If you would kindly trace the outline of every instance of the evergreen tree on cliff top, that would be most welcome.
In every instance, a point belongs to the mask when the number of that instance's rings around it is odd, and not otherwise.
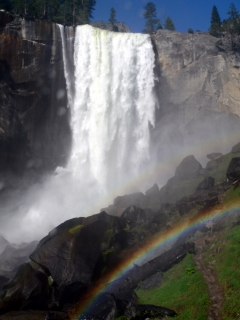
[[[167,17],[165,24],[165,29],[168,30],[175,31],[175,26],[172,19],[169,17]]]
[[[112,7],[110,10],[110,17],[108,21],[113,25],[117,22],[116,19],[116,10]]]
[[[229,9],[228,13],[229,17],[229,23],[231,28],[234,32],[239,33],[240,31],[240,18],[239,13],[236,7],[233,3],[231,3]]]
[[[96,4],[96,0],[0,0],[0,6],[7,10],[12,10],[14,13],[26,18],[27,19],[39,19],[51,21],[67,25],[85,24],[89,22],[92,17],[92,13]]]
[[[209,30],[210,34],[214,36],[217,36],[218,34],[221,30],[221,20],[216,6],[214,5],[212,9],[211,20],[211,24]]]
[[[116,10],[112,7],[110,11],[110,17],[108,21],[109,21],[112,27],[112,31],[113,31],[117,32],[118,30],[118,28],[115,24],[117,23],[116,16]]]
[[[159,29],[162,29],[162,27],[160,23],[160,21],[157,17],[157,13],[155,4],[151,2],[149,2],[145,5],[144,9],[145,11],[143,15],[146,20],[145,24],[145,28],[142,32],[151,34],[155,32]]]

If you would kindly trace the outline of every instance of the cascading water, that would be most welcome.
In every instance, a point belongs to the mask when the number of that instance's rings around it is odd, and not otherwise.
[[[71,109],[72,143],[72,148],[67,168],[58,168],[53,176],[49,176],[42,185],[33,185],[22,202],[18,204],[13,216],[0,225],[0,233],[13,241],[19,242],[21,238],[28,241],[42,237],[50,230],[62,222],[73,217],[90,215],[98,212],[103,207],[112,203],[114,197],[143,189],[143,185],[136,184],[137,178],[150,164],[149,148],[150,144],[149,123],[154,124],[154,116],[156,101],[153,91],[154,83],[154,55],[149,35],[115,33],[94,28],[87,25],[77,27],[73,55],[73,29],[59,27],[62,39],[64,67],[69,104]]]
[[[133,179],[141,172],[148,163],[150,138],[149,133],[149,123],[154,124],[154,117],[156,102],[153,92],[154,82],[154,55],[149,35],[125,33],[115,33],[85,25],[76,28],[74,54],[75,76],[75,96],[70,98],[72,102],[72,121],[73,145],[68,167],[74,174],[84,181],[96,183],[107,192],[124,184]],[[68,84],[69,71],[65,67],[65,75]]]

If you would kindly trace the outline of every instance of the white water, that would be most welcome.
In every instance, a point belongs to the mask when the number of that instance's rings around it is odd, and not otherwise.
[[[154,126],[154,115],[156,103],[153,92],[154,80],[153,70],[154,66],[154,55],[149,35],[111,32],[85,25],[77,27],[76,33],[74,58],[75,72],[75,97],[73,98],[72,115],[73,146],[68,168],[72,171],[74,176],[89,181],[94,181],[106,192],[127,183],[140,173],[148,163],[150,139],[149,132],[149,122]],[[66,80],[68,74],[66,69]]]
[[[86,26],[77,27],[75,38],[74,53],[74,66],[72,62],[72,30],[66,30],[60,25],[63,48],[64,69],[68,94],[69,106],[71,110],[71,121],[73,140],[71,155],[66,169],[58,168],[53,176],[48,177],[43,185],[35,185],[19,204],[14,216],[6,219],[0,228],[0,232],[9,240],[18,242],[20,239],[26,241],[40,238],[46,235],[48,231],[67,219],[78,216],[85,216],[96,213],[103,207],[112,203],[114,197],[128,193],[143,190],[145,186],[136,184],[137,178],[148,167],[150,159],[149,149],[150,145],[149,123],[154,124],[154,113],[156,101],[153,91],[154,81],[154,55],[149,35],[115,33]]]

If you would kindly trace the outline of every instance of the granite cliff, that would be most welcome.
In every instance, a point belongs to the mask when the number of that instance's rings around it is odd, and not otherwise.
[[[67,108],[66,85],[63,70],[61,38],[56,24],[40,21],[28,21],[0,12],[0,78],[1,86],[0,103],[1,107],[0,126],[0,168],[6,170],[6,168],[16,171],[39,169],[48,170],[65,163],[70,139],[70,130],[68,122],[69,112]]]
[[[5,13],[0,13],[0,67],[2,71],[0,76],[1,86],[1,129],[0,133],[1,167],[20,170],[32,168],[51,169],[66,162],[71,140],[69,124],[69,112],[67,105],[66,85],[64,77],[62,51],[60,32],[55,24],[39,21],[27,21],[23,19],[15,18]],[[237,133],[239,125],[240,105],[240,53],[231,51],[227,36],[219,40],[206,33],[186,34],[164,30],[160,30],[151,37],[156,55],[156,90],[159,102],[159,107],[156,111],[156,125],[152,132],[153,152],[158,158],[163,152],[162,146],[166,145],[167,153],[176,152],[176,148],[193,147],[199,144],[204,144],[206,140],[214,140],[215,151],[228,152],[225,141],[230,139],[229,143],[230,147],[238,141]],[[203,154],[214,152],[212,144],[209,148],[205,147]],[[189,150],[182,153],[182,158],[190,154]],[[197,148],[191,152],[199,157]]]

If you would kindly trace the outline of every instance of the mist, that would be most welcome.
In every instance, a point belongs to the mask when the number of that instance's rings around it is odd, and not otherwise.
[[[193,154],[202,165],[206,165],[208,153],[217,152],[225,153],[230,151],[232,146],[238,142],[239,124],[238,116],[221,113],[207,113],[200,110],[190,121],[184,123],[181,111],[172,109],[157,118],[156,113],[163,108],[157,97],[154,71],[155,57],[149,35],[115,33],[86,26],[77,27],[74,48],[72,29],[59,26],[62,38],[64,66],[69,107],[71,112],[72,147],[66,168],[58,167],[53,174],[45,174],[39,183],[33,183],[20,192],[16,190],[6,197],[6,201],[1,208],[0,234],[12,242],[30,241],[40,239],[59,224],[70,218],[87,216],[100,212],[100,209],[110,205],[117,196],[139,191],[144,192],[156,182],[161,188],[174,173],[175,169],[185,156]],[[0,182],[0,186],[4,187],[4,181]]]

